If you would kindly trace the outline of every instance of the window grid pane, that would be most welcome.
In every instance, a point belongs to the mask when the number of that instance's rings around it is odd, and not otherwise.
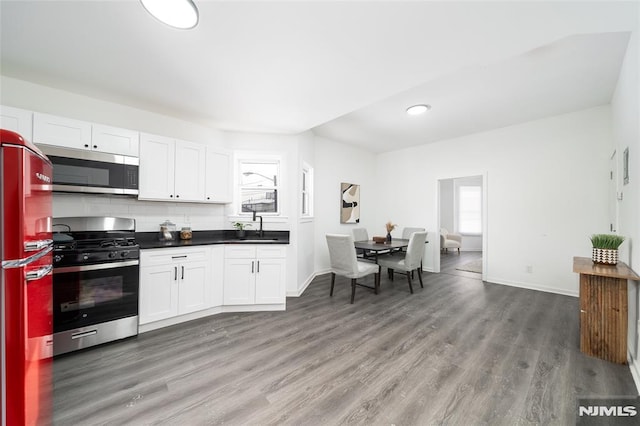
[[[479,186],[459,186],[458,223],[458,229],[460,233],[475,234],[480,234],[482,231],[482,188]]]
[[[254,212],[265,213],[279,213],[278,203],[279,163],[277,162],[242,161],[239,165],[240,169],[240,182],[239,186],[241,206],[241,213],[250,213]]]

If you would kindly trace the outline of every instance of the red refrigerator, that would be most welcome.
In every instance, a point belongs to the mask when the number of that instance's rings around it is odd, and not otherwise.
[[[0,293],[0,331],[1,367],[0,372],[1,390],[1,426],[51,424],[53,342],[52,309],[52,166],[48,159],[33,145],[14,132],[0,129],[0,258],[2,262],[2,271]]]

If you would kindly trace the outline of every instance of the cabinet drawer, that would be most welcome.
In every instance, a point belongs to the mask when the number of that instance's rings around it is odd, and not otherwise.
[[[257,248],[257,259],[276,258],[286,258],[286,246],[278,245],[258,245]]]
[[[141,259],[141,267],[166,264],[177,262],[186,262],[210,260],[210,249],[205,246],[201,248],[164,249],[156,249],[142,250],[140,255]]]
[[[225,247],[225,258],[230,259],[247,259],[245,258],[254,259],[256,256],[256,245],[229,245]]]

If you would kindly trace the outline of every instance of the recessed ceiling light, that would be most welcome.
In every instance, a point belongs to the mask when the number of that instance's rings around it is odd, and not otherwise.
[[[418,115],[426,112],[431,109],[431,106],[427,104],[417,104],[419,105],[414,105],[406,109],[407,114],[412,115]]]
[[[193,28],[198,24],[199,18],[198,9],[192,0],[140,0],[145,9],[153,16],[160,21],[172,27],[180,29],[189,29]]]

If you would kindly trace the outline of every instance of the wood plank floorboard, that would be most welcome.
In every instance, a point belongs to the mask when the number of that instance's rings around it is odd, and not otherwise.
[[[442,254],[442,274],[423,273],[425,288],[420,288],[416,276],[413,295],[409,293],[406,278],[398,274],[392,282],[383,274],[380,294],[358,287],[354,306],[349,303],[350,281],[337,277],[334,297],[329,297],[330,275],[317,276],[300,298],[288,298],[286,312],[225,313],[54,358],[54,425],[351,425],[486,425],[575,424],[577,398],[589,396],[633,395],[637,393],[628,367],[585,356],[579,350],[578,299],[482,282],[479,274],[455,270],[455,264],[467,263],[482,253]],[[372,285],[372,276],[364,280]]]

